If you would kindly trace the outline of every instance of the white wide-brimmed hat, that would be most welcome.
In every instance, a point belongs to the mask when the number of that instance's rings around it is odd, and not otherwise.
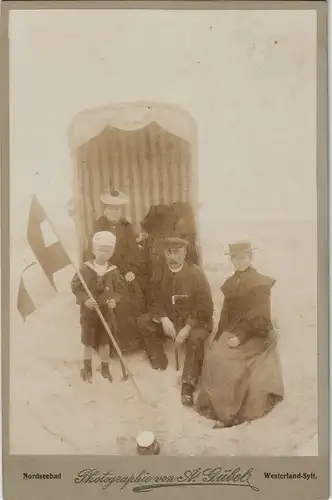
[[[102,193],[100,197],[101,201],[104,205],[113,206],[121,206],[127,204],[129,200],[127,195],[124,193],[117,190],[112,190],[110,191],[106,191]]]

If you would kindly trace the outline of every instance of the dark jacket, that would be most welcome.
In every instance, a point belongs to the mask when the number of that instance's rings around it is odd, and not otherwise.
[[[107,313],[108,311],[107,300],[114,299],[118,303],[120,302],[125,290],[123,281],[118,270],[115,265],[110,265],[104,276],[99,276],[93,268],[90,262],[86,262],[80,268],[80,272],[93,297],[97,301],[101,311]],[[81,319],[81,324],[85,324],[85,322],[94,322],[97,318],[97,312],[88,308],[83,304],[90,298],[81,282],[81,281],[77,273],[72,279],[71,286],[72,291],[76,298],[77,305],[80,305]]]
[[[224,295],[224,300],[219,323],[218,330],[215,340],[219,339],[223,332],[230,332],[237,336],[242,344],[254,336],[260,336],[265,337],[273,328],[271,320],[271,290],[276,280],[261,274],[250,266],[245,272],[236,272],[229,278],[225,282],[221,288]]]
[[[192,327],[203,327],[210,330],[212,325],[213,305],[210,288],[209,284],[203,272],[198,266],[191,264],[185,262],[182,269],[177,273],[172,273],[168,267],[165,267],[163,277],[158,288],[156,287],[153,301],[150,312],[158,318],[166,316],[170,318],[178,329],[188,324]],[[175,303],[172,303],[172,296],[177,296],[175,299]]]

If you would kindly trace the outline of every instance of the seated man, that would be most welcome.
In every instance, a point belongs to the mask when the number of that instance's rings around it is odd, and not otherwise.
[[[149,305],[149,312],[140,317],[138,322],[145,344],[145,348],[153,368],[162,370],[166,369],[168,362],[162,343],[163,337],[167,336],[174,340],[177,345],[186,343],[186,353],[182,377],[181,399],[183,404],[189,406],[193,406],[193,393],[199,379],[203,360],[204,348],[204,342],[210,331],[212,326],[213,306],[210,288],[206,278],[202,271],[198,266],[185,262],[188,241],[177,238],[167,238],[163,243],[166,261],[162,279],[156,288]]]

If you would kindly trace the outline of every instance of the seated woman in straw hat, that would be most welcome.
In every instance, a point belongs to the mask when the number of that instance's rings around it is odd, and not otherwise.
[[[125,282],[125,293],[117,308],[117,331],[115,335],[119,343],[119,347],[124,351],[133,351],[141,348],[141,343],[140,336],[137,325],[137,319],[142,313],[144,309],[144,301],[142,291],[142,268],[140,254],[134,231],[131,223],[122,216],[122,212],[123,206],[130,202],[126,194],[116,190],[102,193],[101,198],[104,208],[104,214],[94,223],[93,233],[100,231],[108,231],[112,233],[116,236],[116,242],[114,252],[109,262],[117,267]],[[92,238],[89,238],[89,243],[88,247],[84,253],[84,260],[91,258],[91,244]]]
[[[217,334],[206,351],[202,372],[201,387],[197,402],[197,411],[201,414],[218,421],[214,428],[228,427],[259,418],[266,414],[283,398],[284,390],[277,348],[277,341],[271,320],[270,304],[271,290],[275,283],[274,279],[261,274],[252,267],[253,250],[249,242],[240,242],[229,245],[229,254],[235,270],[234,274],[225,281],[221,288],[224,298]]]

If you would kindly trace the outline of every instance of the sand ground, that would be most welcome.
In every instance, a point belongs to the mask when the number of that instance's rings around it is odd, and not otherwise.
[[[114,360],[112,367],[114,382],[110,384],[102,379],[98,371],[98,359],[94,360],[94,379],[91,385],[84,383],[79,376],[82,350],[78,320],[78,309],[67,285],[73,272],[70,267],[58,274],[61,292],[43,308],[29,317],[25,325],[19,323],[16,316],[12,323],[11,342],[11,373],[10,442],[11,452],[17,454],[135,454],[135,437],[140,430],[149,429],[155,432],[164,455],[269,455],[274,456],[317,455],[317,338],[315,293],[300,279],[307,276],[304,265],[293,266],[293,273],[282,277],[280,287],[275,289],[274,316],[279,336],[279,348],[285,384],[285,399],[270,415],[251,423],[224,430],[212,430],[212,422],[201,417],[192,410],[182,407],[179,396],[179,375],[175,370],[172,350],[168,349],[169,365],[165,372],[153,372],[142,353],[125,357],[147,404],[141,403],[130,380],[123,382],[118,360]],[[213,292],[216,321],[219,314],[221,298],[219,288],[228,271],[224,266],[206,264],[206,271]],[[299,286],[292,288],[295,279]]]
[[[39,10],[26,14],[17,12],[11,23],[11,149],[10,153],[11,249],[11,287],[12,311],[10,341],[10,444],[12,454],[135,453],[134,437],[139,429],[150,428],[156,433],[164,454],[185,455],[308,455],[317,453],[317,280],[316,85],[316,19],[313,11],[232,11],[190,12],[183,37],[183,13],[153,11],[134,15],[129,11],[95,12],[58,12]],[[58,212],[72,194],[72,169],[66,134],[70,122],[80,110],[103,105],[111,100],[115,103],[141,101],[180,104],[197,122],[197,214],[205,268],[212,287],[217,319],[220,305],[219,286],[230,271],[221,248],[231,241],[249,237],[258,248],[255,261],[259,270],[278,279],[273,294],[274,315],[277,320],[286,399],[268,416],[251,424],[220,431],[212,430],[212,423],[180,405],[178,381],[171,354],[169,369],[163,373],[154,373],[141,354],[127,359],[137,383],[154,407],[140,405],[130,382],[122,383],[118,362],[113,363],[114,383],[107,386],[96,373],[92,386],[86,386],[79,378],[81,352],[78,311],[67,286],[73,271],[69,270],[58,276],[59,294],[22,324],[15,309],[19,274],[32,256],[26,250],[26,227],[31,193],[37,193],[52,217],[69,249],[75,251],[75,231]]]

